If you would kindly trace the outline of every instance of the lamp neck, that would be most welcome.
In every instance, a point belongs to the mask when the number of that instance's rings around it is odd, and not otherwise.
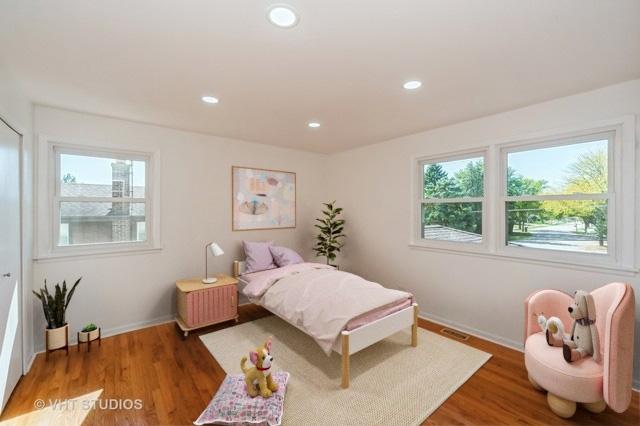
[[[208,249],[211,244],[213,244],[213,242],[210,242],[206,244],[204,248],[205,252],[205,275],[204,279],[209,278],[208,273]]]

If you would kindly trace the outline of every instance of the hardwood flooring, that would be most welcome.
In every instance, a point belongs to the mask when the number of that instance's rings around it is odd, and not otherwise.
[[[93,344],[90,354],[84,346],[79,353],[72,346],[68,357],[62,352],[53,353],[47,363],[43,354],[38,355],[29,373],[21,379],[0,420],[5,420],[34,410],[34,402],[38,399],[49,400],[72,398],[103,389],[100,399],[141,399],[142,409],[125,410],[93,409],[85,420],[85,424],[112,425],[190,425],[207,405],[223,380],[225,373],[200,341],[198,335],[235,325],[230,322],[194,332],[184,341],[173,323],[155,326],[103,339],[101,348]],[[528,381],[521,353],[472,336],[467,342],[461,342],[493,354],[492,358],[425,421],[426,425],[437,424],[441,425],[476,424],[486,425],[521,424],[588,425],[603,424],[636,426],[640,424],[639,393],[634,392],[631,407],[621,415],[608,409],[602,414],[592,414],[580,408],[572,419],[564,420],[551,413],[547,406],[546,395],[533,389]],[[255,305],[245,305],[240,308],[240,322],[250,321],[271,314]],[[434,332],[439,332],[442,327],[420,319],[420,326]]]

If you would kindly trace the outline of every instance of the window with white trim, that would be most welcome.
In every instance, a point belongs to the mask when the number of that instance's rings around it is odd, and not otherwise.
[[[424,159],[419,161],[420,190],[419,239],[426,241],[443,241],[455,243],[483,244],[485,185],[485,168],[484,153],[476,153],[433,159]]]
[[[609,233],[612,223],[609,212],[613,201],[612,154],[615,131],[557,140],[544,141],[531,145],[504,148],[502,152],[502,180],[504,235],[505,246],[531,249],[594,254],[606,256],[610,253]]]
[[[552,264],[591,270],[603,270],[638,273],[638,265],[634,235],[638,225],[636,199],[638,176],[636,169],[636,117],[631,115],[600,121],[590,126],[542,132],[523,138],[484,146],[474,151],[413,158],[412,230],[409,244],[413,247],[434,250],[456,251],[473,255],[518,259],[527,262]],[[476,167],[476,180],[482,175],[483,192],[479,192],[480,185],[461,184],[460,170]],[[462,233],[469,233],[469,241],[462,237]],[[457,214],[464,209],[463,220]]]
[[[87,246],[92,247],[104,247],[110,245],[147,245],[146,223],[149,221],[151,205],[148,187],[150,158],[144,155],[120,152],[109,152],[57,146],[53,149],[55,161],[55,191],[52,199],[54,216],[53,239],[55,248]]]

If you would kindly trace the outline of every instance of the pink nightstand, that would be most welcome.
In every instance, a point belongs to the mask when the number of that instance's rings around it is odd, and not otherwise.
[[[176,322],[186,337],[189,331],[226,321],[233,320],[238,321],[237,304],[237,280],[227,275],[217,275],[217,282],[212,284],[205,284],[199,279],[180,280],[176,282],[177,300],[177,311]]]

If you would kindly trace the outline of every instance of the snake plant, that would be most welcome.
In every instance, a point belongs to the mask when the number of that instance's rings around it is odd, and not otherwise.
[[[67,281],[63,281],[62,288],[58,282],[55,286],[55,290],[53,295],[50,294],[45,280],[44,288],[41,288],[39,292],[33,291],[34,295],[41,301],[45,318],[47,322],[47,329],[54,329],[66,325],[65,313],[68,306],[77,286],[80,283],[81,279],[80,277],[71,288],[68,292],[66,282]]]

